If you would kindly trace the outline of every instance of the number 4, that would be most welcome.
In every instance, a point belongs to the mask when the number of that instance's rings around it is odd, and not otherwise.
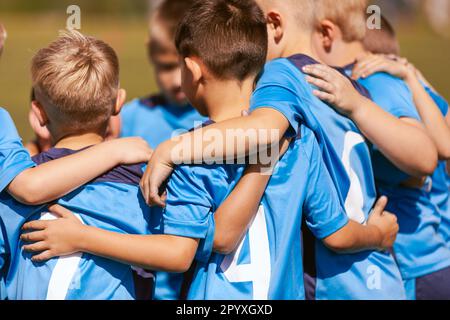
[[[252,282],[253,286],[253,300],[267,300],[268,296],[271,274],[271,266],[269,241],[264,207],[260,206],[257,214],[248,232],[249,245],[250,251],[250,264],[239,264],[237,263],[240,256],[245,239],[243,239],[235,252],[225,257],[220,267],[229,282]]]

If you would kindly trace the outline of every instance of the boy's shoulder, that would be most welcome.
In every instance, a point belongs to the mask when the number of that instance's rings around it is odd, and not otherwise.
[[[0,136],[1,140],[6,139],[9,135],[14,135],[14,138],[18,137],[18,133],[13,120],[11,116],[7,110],[3,108],[0,107],[0,124],[2,128],[0,131]]]
[[[290,58],[280,58],[267,62],[263,70],[263,71],[258,80],[258,85],[263,84],[266,82],[280,82],[280,84],[287,84],[292,82],[290,81],[296,81],[301,80],[303,74],[300,69],[296,67]]]
[[[211,165],[205,164],[199,165],[183,165],[177,166],[172,175],[168,184],[169,196],[182,197],[190,198],[201,197],[213,206],[221,202],[228,194],[231,188],[238,182],[244,171],[246,165],[234,164],[215,164]]]
[[[386,111],[399,118],[404,117],[420,120],[420,118],[414,103],[412,93],[405,81],[399,78],[383,72],[376,73],[364,79],[360,79],[358,82],[368,89],[374,102],[376,103]]]
[[[135,114],[136,109],[140,109],[149,112],[154,111],[161,107],[168,105],[167,99],[161,94],[155,94],[139,98],[137,98],[125,104],[123,110],[121,114],[126,115],[124,114],[131,113]]]
[[[134,165],[124,165],[118,166],[98,177],[89,183],[112,183],[125,184],[135,186],[139,186],[143,173],[142,167],[143,169],[144,164],[138,164]],[[60,148],[53,148],[45,152],[38,154],[31,159],[38,165],[54,160],[68,156],[84,150],[84,149],[76,151],[68,149]]]
[[[378,72],[358,81],[364,86],[368,88],[372,91],[377,89],[384,92],[394,92],[400,90],[399,93],[412,95],[406,83],[401,79],[390,74],[383,72]]]

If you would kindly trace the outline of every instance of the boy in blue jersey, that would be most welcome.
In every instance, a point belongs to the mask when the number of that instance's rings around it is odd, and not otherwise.
[[[33,238],[40,241],[34,244],[48,251],[35,257],[39,260],[77,250],[81,250],[136,264],[159,269],[187,268],[195,255],[198,263],[188,298],[195,299],[304,299],[301,239],[301,224],[304,217],[312,231],[324,244],[338,251],[354,252],[387,248],[395,236],[395,221],[390,214],[381,212],[386,199],[381,200],[366,226],[348,219],[323,161],[319,146],[312,131],[303,125],[277,166],[270,180],[256,172],[256,179],[263,179],[263,188],[248,188],[248,173],[255,169],[250,166],[241,181],[236,185],[244,170],[243,165],[229,164],[181,166],[176,169],[168,185],[167,204],[164,214],[164,236],[131,237],[103,231],[83,226],[68,215],[59,221],[38,224],[30,223],[25,228],[46,229],[47,238]],[[267,30],[264,15],[254,1],[214,0],[197,2],[182,21],[177,37],[177,47],[183,58],[183,88],[195,106],[210,116],[213,123],[237,117],[248,108],[256,77],[264,64],[267,50]],[[215,38],[215,47],[205,45]],[[56,250],[47,250],[52,243],[57,246]],[[210,254],[213,249],[224,254]],[[57,232],[64,225],[65,233]],[[228,56],[221,56],[226,51]]]
[[[360,0],[340,2],[322,0],[317,2],[317,11],[316,32],[314,36],[315,47],[324,61],[331,65],[343,66],[369,90],[374,101],[385,110],[399,119],[397,127],[404,124],[423,128],[431,139],[430,144],[435,145],[440,159],[448,159],[450,130],[438,107],[427,93],[414,73],[406,71],[404,81],[398,78],[399,73],[393,72],[395,76],[380,72],[390,62],[379,56],[371,57],[364,47],[362,40],[365,33],[365,1]],[[394,253],[405,283],[405,287],[409,298],[426,299],[438,298],[443,299],[450,298],[449,274],[450,270],[450,251],[445,241],[438,231],[441,219],[440,212],[432,200],[425,179],[428,174],[421,176],[407,169],[408,162],[412,165],[415,159],[411,158],[405,162],[399,162],[374,142],[373,162],[378,191],[390,199],[388,208],[398,216],[401,231],[394,246]],[[360,127],[364,124],[355,118],[365,114],[367,108],[364,104],[356,108],[343,106],[337,100],[344,99],[346,92],[342,87],[342,76],[330,68],[321,68],[319,72],[312,71],[313,78],[307,79],[320,88],[319,97],[335,105],[339,111],[350,115]],[[416,144],[415,138],[406,135],[403,129],[396,142],[399,149]],[[373,118],[365,119],[378,125],[380,120]],[[350,12],[353,16],[351,23],[345,18]],[[411,151],[417,153],[418,144]],[[393,69],[391,63],[387,68]]]
[[[429,131],[435,138],[435,143],[442,146],[442,154],[450,142],[449,131],[450,119],[449,106],[446,100],[441,96],[437,92],[418,69],[413,66],[407,59],[400,57],[400,46],[397,39],[395,30],[386,18],[381,16],[381,29],[368,30],[364,42],[365,49],[379,56],[370,56],[364,63],[360,63],[355,71],[356,78],[360,74],[370,75],[376,72],[384,71],[405,80],[409,85],[410,90],[413,91],[415,99],[423,100],[424,102],[417,101],[416,106],[421,114],[422,119],[429,119],[425,123]],[[441,219],[439,231],[450,246],[450,195],[448,182],[449,178],[446,161],[440,161],[438,167],[432,176],[432,184],[430,194],[432,202],[439,208],[441,215]],[[434,102],[434,105],[425,94],[426,92]],[[442,116],[445,116],[446,126],[442,120]],[[417,79],[422,85],[418,86]],[[446,159],[445,154],[442,158]]]
[[[361,120],[364,125],[360,131],[354,122],[332,110],[314,96],[312,87],[306,80],[303,67],[317,63],[312,43],[315,1],[264,1],[259,2],[267,16],[269,35],[269,59],[275,59],[267,64],[252,99],[252,114],[246,118],[238,118],[209,126],[194,134],[183,135],[182,139],[167,141],[160,145],[153,155],[143,179],[142,186],[146,199],[153,204],[164,205],[160,193],[160,186],[170,175],[176,164],[198,161],[210,161],[223,156],[240,156],[256,148],[265,147],[268,141],[243,136],[247,143],[246,148],[236,151],[234,139],[224,139],[215,156],[205,151],[213,145],[208,138],[213,130],[218,130],[224,134],[229,130],[279,130],[281,134],[295,135],[299,123],[303,122],[314,131],[323,150],[323,159],[338,191],[341,202],[351,220],[363,223],[368,219],[376,194],[369,149],[362,134],[410,171],[419,175],[425,175],[434,170],[437,158],[435,146],[423,130],[412,125],[404,124],[362,96],[354,87],[367,94],[362,87],[345,79],[345,84],[352,88],[344,102],[351,106],[369,103],[371,107],[367,109]],[[337,255],[320,244],[321,260],[319,273],[323,281],[317,284],[317,299],[400,299],[405,298],[398,269],[391,255],[370,251],[354,255]],[[403,135],[414,137],[414,142],[399,148],[398,144]],[[183,154],[173,150],[189,150],[191,145],[204,146]],[[421,151],[420,157],[410,150]],[[371,119],[379,119],[375,124]]]
[[[144,138],[152,148],[156,148],[160,143],[176,135],[187,132],[206,120],[188,102],[184,93],[181,88],[181,77],[180,60],[174,42],[176,27],[192,4],[194,0],[164,0],[155,8],[150,17],[150,32],[147,47],[149,59],[154,69],[157,84],[160,91],[158,94],[136,99],[125,105],[120,115],[122,123],[121,136],[126,137],[138,136]],[[160,271],[157,278],[154,298],[158,300],[179,299],[180,291],[183,278],[183,274],[166,274]]]
[[[205,120],[189,103],[181,88],[181,77],[179,59],[174,43],[176,27],[186,11],[191,7],[193,0],[164,0],[153,12],[150,19],[150,33],[148,43],[148,55],[155,71],[156,81],[161,93],[135,100],[124,106],[121,116],[122,122],[122,129],[121,136],[126,137],[139,136],[144,138],[152,148],[156,148],[160,143],[170,138],[175,134],[184,133]]]
[[[6,110],[0,107],[0,121],[1,125],[0,136],[0,191],[2,198],[11,196],[24,203],[32,205],[36,205],[54,200],[68,193],[102,173],[120,164],[135,163],[143,161],[150,156],[151,151],[142,139],[134,138],[123,139],[102,144],[64,159],[56,160],[40,166],[36,166],[23,146],[12,119]],[[4,286],[4,279],[7,273],[10,259],[9,243],[12,239],[7,237],[6,228],[13,227],[5,224],[5,216],[0,216],[0,299],[6,298],[6,290]],[[6,37],[6,31],[1,26],[0,35],[0,53],[3,49],[4,41]],[[17,229],[14,242],[18,242],[19,236]]]
[[[56,146],[32,159],[37,165],[68,156],[102,142],[107,128],[110,116],[119,112],[125,98],[125,92],[118,88],[119,84],[118,75],[119,71],[118,60],[113,49],[101,41],[73,32],[62,36],[48,47],[40,50],[33,59],[32,66],[33,87],[37,97],[33,104],[33,109],[38,116],[40,124],[48,128]],[[130,299],[140,297],[135,291],[134,276],[130,266],[99,258],[75,254],[70,258],[53,260],[45,264],[36,264],[31,261],[30,256],[23,253],[18,242],[19,229],[26,220],[52,219],[51,214],[45,213],[45,207],[22,205],[6,194],[2,194],[0,215],[4,225],[5,243],[5,254],[9,254],[10,261],[6,281],[6,286],[9,299]],[[138,186],[141,173],[141,165],[114,167],[102,175],[97,177],[84,187],[77,189],[58,201],[79,212],[79,219],[87,224],[122,232],[144,234],[149,232],[150,211],[141,199]],[[151,283],[145,297],[151,298]]]

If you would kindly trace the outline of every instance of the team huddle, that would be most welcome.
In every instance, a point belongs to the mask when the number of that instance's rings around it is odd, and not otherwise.
[[[37,138],[25,147],[6,109],[0,111],[0,298],[12,300],[179,300],[409,300],[450,299],[450,181],[446,162],[450,159],[450,119],[447,102],[409,61],[401,56],[395,31],[384,17],[379,28],[367,29],[367,0],[165,0],[151,13],[148,52],[161,93],[126,103],[126,91],[120,87],[118,57],[107,42],[69,30],[35,54],[31,62],[32,93],[30,119]],[[226,137],[228,132],[237,132],[245,142],[241,149]],[[263,152],[275,155],[271,162],[264,161]],[[251,135],[253,131],[279,133]]]

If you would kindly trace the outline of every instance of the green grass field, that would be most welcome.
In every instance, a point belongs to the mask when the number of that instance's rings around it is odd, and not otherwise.
[[[67,16],[62,14],[24,14],[0,12],[0,20],[6,27],[9,35],[4,53],[0,62],[0,106],[6,107],[12,115],[22,136],[27,140],[32,137],[32,133],[28,126],[27,115],[29,104],[30,87],[29,66],[31,58],[38,48],[44,46],[57,36],[58,31],[65,27]],[[144,11],[141,16],[128,15],[124,17],[114,16],[101,16],[93,14],[86,14],[82,16],[82,32],[88,34],[96,36],[110,43],[116,50],[120,58],[122,87],[127,89],[129,99],[156,91],[152,70],[147,60],[145,47],[146,33],[146,19]],[[399,33],[402,42],[403,54],[418,66],[444,96],[450,99],[450,83],[447,78],[450,73],[449,55],[450,51],[450,41],[437,37],[425,27],[403,27]]]

